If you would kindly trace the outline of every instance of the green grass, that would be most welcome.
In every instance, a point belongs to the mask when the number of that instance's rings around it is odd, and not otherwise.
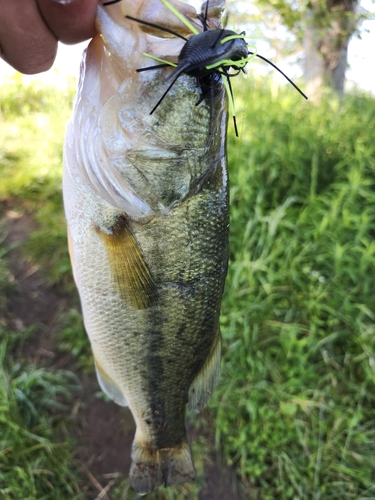
[[[20,336],[3,329],[0,332],[0,498],[8,500],[36,500],[75,499],[84,498],[79,486],[77,472],[72,465],[73,452],[65,426],[68,420],[66,412],[79,386],[77,379],[72,373],[61,370],[48,370],[31,365],[27,365],[21,361],[12,359],[10,344]]]
[[[52,87],[46,87],[41,84],[23,85],[21,75],[15,75],[8,84],[1,87],[0,94],[0,154],[2,182],[0,188],[0,197],[17,196],[26,200],[44,201],[61,190],[62,156],[62,141],[71,112],[70,108],[74,93],[72,88],[63,92]]]
[[[231,259],[222,311],[222,330],[224,341],[222,381],[212,404],[217,426],[216,439],[239,472],[255,487],[254,498],[269,499],[319,498],[336,499],[375,497],[375,420],[374,416],[375,316],[374,274],[375,260],[375,144],[370,131],[375,117],[375,101],[362,96],[349,96],[341,110],[334,104],[323,103],[317,109],[301,101],[292,93],[281,93],[273,99],[258,87],[251,91],[257,96],[247,105],[241,140],[231,139],[228,146],[231,184],[231,226],[230,245]]]
[[[65,221],[63,210],[61,181],[62,173],[62,144],[67,123],[70,117],[74,90],[73,86],[65,91],[58,90],[53,87],[45,87],[40,84],[23,85],[21,75],[16,75],[9,83],[0,89],[0,200],[11,199],[25,210],[32,212],[38,227],[25,247],[26,253],[37,261],[39,266],[45,268],[48,273],[50,284],[57,283],[66,285],[71,283],[71,268],[67,251]]]
[[[20,346],[33,336],[33,327],[15,332],[6,327],[4,316],[6,310],[8,293],[15,290],[14,279],[9,269],[9,247],[3,243],[7,232],[1,222],[0,239],[2,244],[0,254],[0,497],[5,500],[76,500],[85,498],[85,486],[74,462],[74,447],[66,427],[74,424],[69,414],[80,387],[77,377],[70,372],[35,366],[18,357]],[[19,76],[11,83],[0,88],[0,200],[22,211],[31,212],[39,227],[28,244],[27,253],[36,260],[37,266],[51,270],[51,282],[63,282],[61,274],[70,270],[66,249],[66,240],[61,198],[62,139],[69,113],[72,92],[66,94],[34,85],[24,87]]]
[[[277,93],[260,84],[238,81],[243,89],[234,89],[241,137],[235,140],[231,131],[228,143],[231,189],[230,263],[222,309],[223,360],[221,381],[210,403],[210,415],[214,421],[216,445],[222,449],[226,462],[233,465],[245,484],[249,484],[252,499],[317,499],[342,500],[375,498],[375,388],[375,185],[375,145],[372,132],[375,115],[375,100],[361,95],[349,95],[341,108],[334,102],[323,102],[317,107],[303,101],[297,93],[284,87]],[[1,118],[0,155],[1,197],[32,212],[39,226],[24,251],[39,265],[46,269],[51,283],[73,290],[65,238],[65,226],[61,200],[61,146],[72,94],[49,89],[24,88],[17,81],[15,86],[2,88],[0,99]],[[3,370],[5,411],[1,415],[8,415],[11,407],[19,413],[10,419],[27,432],[39,434],[67,458],[70,453],[56,437],[65,417],[54,418],[60,409],[38,404],[29,392],[22,407],[29,421],[20,414],[20,403],[15,394],[16,384],[35,378],[44,382],[29,386],[38,391],[51,391],[48,377],[57,377],[62,396],[72,380],[61,373],[45,373],[37,367],[19,369],[13,360]],[[74,308],[63,313],[60,331],[60,351],[74,355],[78,370],[89,371],[92,362],[80,315]],[[57,484],[60,473],[42,462],[50,456],[44,441],[19,442],[9,430],[9,440],[14,438],[17,461],[38,451],[22,452],[38,445],[43,454],[40,464],[21,468],[30,471],[38,469],[52,470]],[[150,495],[150,499],[197,498],[199,491],[199,487],[164,490]],[[46,496],[52,475],[29,474],[22,497],[26,498],[36,481]],[[111,500],[134,498],[126,480],[116,478],[110,493]],[[199,441],[195,448],[195,457],[202,478],[203,463],[207,458],[207,444]],[[73,498],[79,489],[79,479],[71,479],[72,493],[48,498]],[[0,291],[9,286],[4,265],[0,270]],[[65,465],[61,467],[61,478],[75,473]],[[14,484],[23,484],[17,476],[13,465]],[[0,460],[8,460],[8,455],[0,452]],[[59,395],[50,400],[60,402]]]
[[[72,308],[62,314],[61,321],[61,328],[59,334],[59,339],[58,350],[63,353],[68,354],[75,359],[77,369],[84,373],[92,373],[95,371],[93,358],[89,339],[84,329],[82,314],[76,309]]]
[[[0,311],[3,311],[7,304],[7,294],[12,290],[11,277],[6,260],[5,261],[8,251],[8,247],[4,244],[5,240],[5,231],[3,225],[0,220]]]

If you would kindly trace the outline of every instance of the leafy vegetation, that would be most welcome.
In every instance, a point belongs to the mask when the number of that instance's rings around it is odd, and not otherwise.
[[[57,282],[65,284],[70,281],[71,271],[66,242],[65,220],[63,211],[61,179],[62,173],[62,143],[67,123],[70,117],[74,91],[73,87],[63,92],[52,87],[44,87],[40,84],[23,85],[21,75],[16,75],[8,85],[1,86],[0,95],[0,173],[1,177],[0,192],[0,201],[11,198],[17,200],[24,210],[32,212],[33,216],[39,227],[32,235],[25,249],[27,253],[38,261],[39,265],[47,268],[51,284]]]
[[[363,499],[375,497],[375,421],[374,417],[375,319],[374,269],[375,259],[375,145],[371,132],[375,117],[375,101],[363,95],[348,95],[342,107],[331,100],[314,107],[286,87],[278,92],[247,81],[244,89],[234,89],[240,124],[240,139],[229,136],[228,149],[231,185],[230,265],[222,310],[223,357],[221,381],[208,408],[215,423],[216,446],[222,449],[226,461],[233,465],[255,499]],[[32,213],[38,227],[23,250],[36,265],[48,272],[49,283],[67,290],[74,290],[66,250],[64,218],[61,201],[61,145],[72,93],[17,85],[3,87],[0,98],[1,120],[0,153],[1,199]],[[67,417],[61,405],[69,405],[69,394],[78,382],[66,372],[34,366],[26,367],[22,360],[12,356],[15,334],[4,326],[1,337],[2,369],[0,377],[0,494],[5,498],[77,498],[85,492],[80,474],[72,468],[73,444],[61,439]],[[90,371],[91,357],[79,312],[73,308],[64,311],[59,330],[59,351],[72,356],[79,374]],[[199,498],[199,486],[160,490],[149,498]],[[109,494],[112,500],[134,498],[126,479],[117,477]],[[202,477],[208,453],[206,441],[195,440],[195,459]],[[0,289],[4,294],[11,285],[6,260],[0,269]],[[199,416],[196,425],[204,426],[204,419]]]
[[[18,356],[22,346],[33,334],[33,326],[12,331],[6,324],[5,317],[8,293],[15,291],[14,278],[9,269],[9,246],[5,244],[6,230],[2,223],[0,234],[2,245],[0,256],[0,441],[0,498],[7,500],[53,500],[70,498],[76,500],[85,498],[84,489],[79,486],[80,475],[73,463],[73,447],[65,426],[71,421],[68,412],[80,388],[80,384],[76,376],[71,372],[36,366]],[[0,195],[2,202],[32,212],[36,221],[40,216],[39,208],[48,206],[55,220],[60,219],[59,234],[64,235],[63,218],[61,202],[55,202],[60,190],[61,168],[61,139],[65,123],[55,119],[68,114],[68,98],[62,110],[55,90],[33,86],[25,87],[17,76],[11,85],[2,86],[0,97],[0,120],[1,124],[0,157],[1,182]],[[49,220],[41,217],[40,234],[48,232]],[[61,268],[61,263],[54,260],[54,252],[49,252],[50,267]],[[60,238],[55,238],[52,246],[55,253],[61,245]],[[43,261],[38,260],[39,266],[43,266]]]
[[[63,438],[63,433],[66,405],[80,384],[72,373],[60,370],[48,370],[14,360],[11,355],[11,343],[18,339],[16,334],[4,330],[0,331],[0,498],[14,500],[22,498],[26,500],[81,498],[78,483],[78,473],[71,467],[72,449],[66,441],[67,435]]]
[[[282,92],[270,101],[269,92],[256,88],[256,97],[246,106],[242,141],[229,141],[229,156],[231,184],[231,262],[223,305],[222,326],[224,340],[223,381],[214,397],[218,444],[223,446],[226,454],[256,489],[261,499],[318,498],[368,498],[375,494],[374,469],[374,392],[375,313],[374,283],[375,247],[373,238],[375,226],[375,145],[369,132],[375,116],[375,101],[363,96],[350,96],[342,109],[329,102],[317,107],[297,103],[293,94]]]

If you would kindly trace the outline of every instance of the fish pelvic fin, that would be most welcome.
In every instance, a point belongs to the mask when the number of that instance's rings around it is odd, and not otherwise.
[[[110,262],[111,272],[119,293],[123,300],[138,310],[145,309],[154,305],[157,299],[157,292],[156,285],[143,255],[140,247],[124,216],[119,216],[108,235],[97,227],[97,231],[105,245]]]
[[[141,444],[136,439],[133,444],[132,453],[132,463],[130,471],[130,481],[135,491],[139,494],[145,494],[151,492],[159,486],[163,485],[167,487],[182,482],[194,482],[196,473],[192,460],[190,447],[186,441],[173,448],[159,449],[151,449]]]
[[[99,362],[94,358],[97,377],[99,385],[103,392],[108,396],[116,403],[121,406],[129,406],[122,392],[115,382],[107,374],[101,366]]]
[[[189,389],[189,394],[188,407],[190,411],[199,412],[208,402],[219,377],[220,370],[221,350],[221,339],[219,327],[218,329],[211,350],[202,368],[192,383]]]

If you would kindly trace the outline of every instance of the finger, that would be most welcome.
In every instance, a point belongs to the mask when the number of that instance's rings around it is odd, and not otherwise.
[[[45,71],[51,67],[55,58],[57,49],[57,39],[46,25],[42,18],[35,0],[0,0],[0,10],[1,14],[0,27],[0,37],[1,57],[21,73],[32,74]]]
[[[77,43],[93,37],[96,33],[95,26],[95,22],[98,0],[37,0],[40,10],[45,21],[57,38],[64,43],[69,44]]]

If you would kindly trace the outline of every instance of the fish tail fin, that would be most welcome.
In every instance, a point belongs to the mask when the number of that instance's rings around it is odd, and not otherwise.
[[[182,482],[193,482],[195,478],[196,473],[192,460],[190,447],[186,441],[173,448],[160,449],[154,450],[146,447],[135,440],[133,444],[132,455],[132,463],[130,471],[130,480],[133,487],[137,493],[145,494],[155,489],[161,485],[170,486]]]

